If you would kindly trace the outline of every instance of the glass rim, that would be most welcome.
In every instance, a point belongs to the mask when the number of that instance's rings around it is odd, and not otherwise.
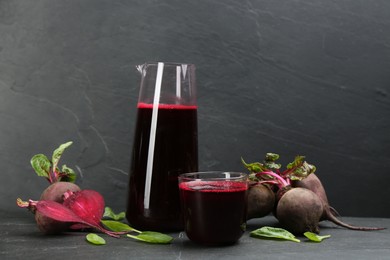
[[[137,65],[137,66],[146,65],[152,65],[156,66],[160,63],[164,63],[164,65],[171,66],[179,66],[183,65],[190,66],[195,66],[195,64],[191,63],[172,62],[166,61],[147,61],[142,64]]]
[[[178,177],[179,181],[199,181],[203,180],[208,181],[219,181],[223,180],[232,181],[243,181],[247,180],[248,176],[248,174],[242,172],[228,171],[201,171],[199,172],[192,172],[180,174]],[[225,174],[225,176],[222,175]]]

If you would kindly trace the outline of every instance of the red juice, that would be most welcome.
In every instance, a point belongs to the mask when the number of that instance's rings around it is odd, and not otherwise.
[[[151,178],[148,206],[145,205],[145,200],[146,176],[150,137],[153,108],[152,104],[139,103],[132,156],[132,162],[130,172],[128,200],[126,216],[130,224],[136,228],[142,230],[165,231],[174,231],[183,230],[183,226],[180,208],[180,203],[178,185],[178,175],[187,172],[197,171],[198,167],[197,132],[197,106],[192,106],[161,104],[158,107],[158,111],[154,150],[153,168]]]
[[[226,245],[235,243],[242,235],[245,231],[246,223],[246,202],[247,198],[246,194],[247,188],[247,184],[242,182],[220,181],[193,181],[179,183],[182,208],[184,213],[185,229],[187,236],[193,241],[207,245]]]

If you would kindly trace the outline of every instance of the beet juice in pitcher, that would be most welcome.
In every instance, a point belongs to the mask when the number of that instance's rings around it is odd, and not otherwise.
[[[198,167],[197,112],[195,76],[195,66],[191,64],[185,64],[157,62],[136,66],[141,75],[141,81],[139,97],[137,108],[137,117],[130,173],[126,216],[130,224],[134,227],[141,230],[166,231],[177,231],[183,229],[178,186],[178,176],[183,173],[197,171]]]

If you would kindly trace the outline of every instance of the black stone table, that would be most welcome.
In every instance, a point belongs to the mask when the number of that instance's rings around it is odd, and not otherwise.
[[[191,243],[182,232],[170,234],[175,238],[174,243],[167,245],[155,245],[143,243],[126,238],[117,239],[102,235],[108,244],[100,246],[92,245],[85,241],[86,233],[76,232],[55,236],[45,236],[39,232],[30,213],[21,210],[13,212],[0,212],[0,259],[66,259],[70,260],[81,259],[175,259],[199,259],[204,260],[209,259],[216,260],[221,259],[225,260],[232,259],[260,259],[264,260],[287,259],[308,259],[312,260],[327,259],[362,259],[367,260],[390,259],[390,230],[364,232],[360,231],[353,231],[340,228],[329,222],[321,222],[321,235],[331,235],[331,238],[327,239],[320,243],[308,242],[303,236],[300,243],[285,241],[279,241],[253,238],[249,236],[249,231],[253,230],[265,225],[278,225],[272,216],[260,219],[248,221],[248,230],[236,245],[225,247],[204,247]],[[390,227],[390,218],[349,218],[345,217],[343,220],[352,224],[358,225]]]

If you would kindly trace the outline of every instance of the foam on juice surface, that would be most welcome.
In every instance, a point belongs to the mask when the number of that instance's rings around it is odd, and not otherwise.
[[[241,182],[229,181],[191,181],[189,182],[184,182],[180,184],[180,188],[182,189],[195,191],[210,192],[229,192],[246,190],[247,188],[246,184]]]

